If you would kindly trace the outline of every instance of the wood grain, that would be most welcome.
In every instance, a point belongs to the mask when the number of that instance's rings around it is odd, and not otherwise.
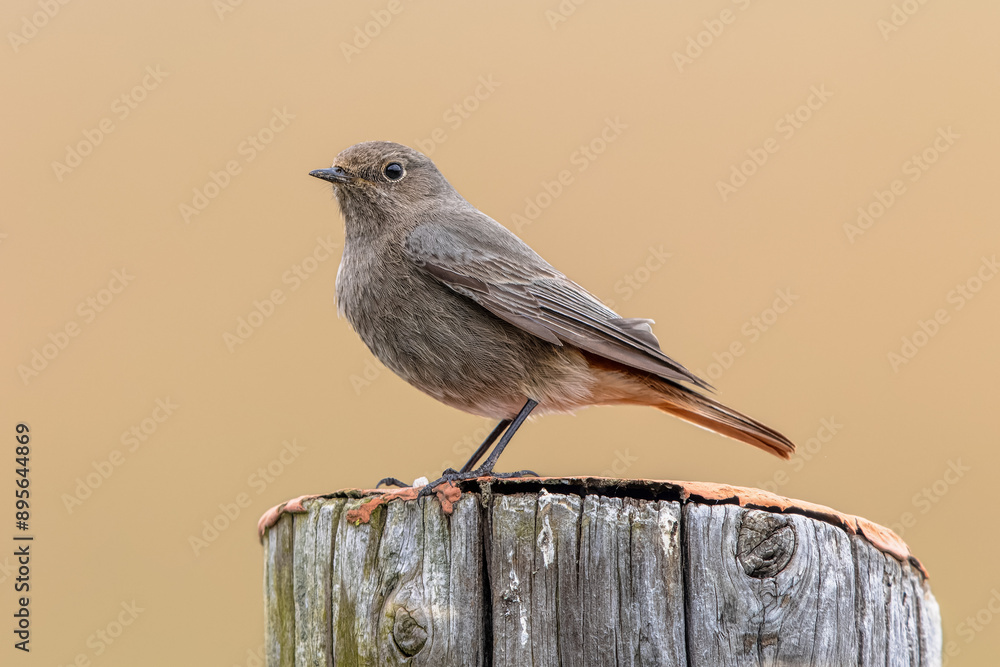
[[[922,570],[893,543],[883,551],[844,522],[825,521],[811,516],[704,500],[706,484],[698,487],[700,495],[686,495],[674,486],[586,485],[534,482],[468,485],[447,515],[437,498],[391,499],[375,508],[367,523],[347,520],[368,496],[355,490],[305,501],[306,513],[281,515],[265,536],[265,578],[268,666],[324,667],[353,665],[568,666],[868,665],[932,666],[941,665],[940,613]]]

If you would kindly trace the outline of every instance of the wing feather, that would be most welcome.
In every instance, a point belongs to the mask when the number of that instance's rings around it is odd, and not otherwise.
[[[488,217],[475,211],[479,215],[465,214],[464,219],[417,226],[406,239],[403,246],[409,259],[445,285],[513,325],[555,345],[569,344],[591,353],[675,382],[687,382],[708,390],[709,385],[663,353],[651,328],[651,320],[622,318],[583,288],[561,274],[510,232]]]

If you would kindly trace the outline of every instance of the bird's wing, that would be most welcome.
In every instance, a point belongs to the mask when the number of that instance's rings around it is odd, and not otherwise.
[[[709,385],[663,353],[651,328],[652,320],[622,318],[587,291],[553,268],[518,238],[490,218],[478,214],[461,220],[418,225],[404,240],[404,252],[413,263],[454,291],[472,300],[503,320],[555,345],[569,344],[596,355],[675,382],[687,382],[709,390]]]

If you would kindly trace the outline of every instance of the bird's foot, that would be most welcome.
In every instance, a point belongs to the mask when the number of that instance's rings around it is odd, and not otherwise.
[[[447,483],[454,483],[484,477],[500,479],[505,479],[529,476],[538,477],[539,475],[533,471],[529,470],[525,470],[510,472],[497,472],[490,470],[477,469],[472,471],[462,472],[449,468],[443,472],[440,478],[432,482],[426,484],[419,492],[418,497],[423,497],[431,495],[439,485]]]

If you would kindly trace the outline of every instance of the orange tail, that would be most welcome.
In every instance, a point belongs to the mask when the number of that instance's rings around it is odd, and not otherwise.
[[[789,459],[796,446],[783,435],[757,421],[702,395],[686,390],[670,392],[663,402],[654,406],[661,410],[701,427],[714,432],[754,446],[784,459]]]

